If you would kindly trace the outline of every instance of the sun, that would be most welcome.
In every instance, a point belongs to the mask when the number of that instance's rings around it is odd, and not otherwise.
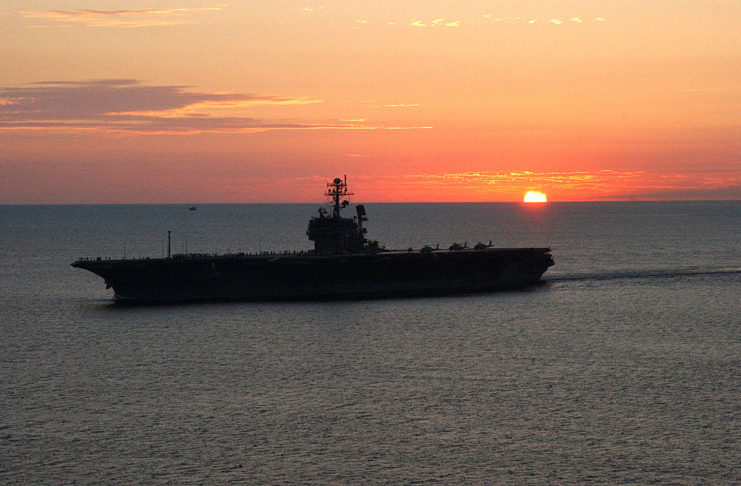
[[[523,201],[526,203],[543,203],[547,202],[547,198],[545,194],[541,192],[537,191],[530,191],[525,194]]]

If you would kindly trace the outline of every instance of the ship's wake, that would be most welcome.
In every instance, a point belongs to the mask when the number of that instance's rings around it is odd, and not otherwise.
[[[696,268],[664,269],[621,270],[598,272],[587,272],[583,273],[579,272],[562,274],[554,273],[544,275],[542,279],[545,282],[576,281],[601,280],[640,279],[687,277],[715,276],[730,275],[741,275],[741,267],[724,267],[722,268]]]

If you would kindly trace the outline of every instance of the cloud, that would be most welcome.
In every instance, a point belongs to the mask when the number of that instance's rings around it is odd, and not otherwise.
[[[19,14],[26,18],[48,20],[54,22],[68,25],[73,24],[95,27],[135,28],[142,27],[180,25],[197,23],[196,15],[203,12],[218,11],[222,7],[205,7],[203,8],[184,8],[151,10],[88,10],[66,11],[62,10],[42,11],[23,11]]]
[[[402,177],[403,183],[434,190],[452,189],[490,192],[493,189],[504,191],[511,189],[532,188],[548,192],[552,191],[563,194],[590,194],[589,199],[645,199],[664,198],[673,195],[678,198],[686,197],[690,194],[724,195],[738,198],[741,194],[741,179],[735,171],[719,172],[711,172],[699,171],[695,173],[610,170],[580,171],[562,171],[542,172],[523,170],[504,172],[486,171],[434,174],[413,174]]]
[[[415,27],[459,27],[462,20],[448,21],[442,18],[438,18],[426,23],[420,20],[415,19],[411,19],[409,23],[410,26]]]
[[[315,123],[295,122],[279,122],[246,116],[250,109],[258,105],[284,106],[317,104],[323,100],[303,97],[286,97],[252,94],[203,92],[189,89],[184,86],[150,86],[131,79],[106,79],[102,80],[71,82],[47,81],[21,87],[0,87],[0,130],[51,130],[71,132],[82,131],[116,135],[179,133],[232,133],[261,131],[275,129],[350,129],[355,130],[386,129],[410,129],[427,127],[367,126],[357,119],[347,122]]]
[[[210,93],[189,90],[182,86],[149,86],[141,84],[137,80],[109,79],[103,80],[76,82],[43,82],[23,87],[12,87],[0,88],[0,129],[46,129],[91,130],[113,133],[202,132],[236,131],[275,128],[298,128],[303,124],[279,124],[242,116],[227,116],[222,113],[260,104],[284,105],[316,103],[322,100],[233,93]]]
[[[531,25],[541,22],[545,23],[549,23],[557,25],[564,25],[567,21],[557,17],[555,18],[549,18],[541,19],[533,17],[512,16],[502,17],[495,17],[490,14],[486,14],[482,16],[490,21],[499,23],[504,22],[511,24],[525,22]],[[568,17],[569,22],[577,24],[581,24],[590,20],[577,16]],[[606,19],[602,17],[597,17],[592,20],[598,22],[602,22]]]
[[[737,172],[730,169],[726,171],[668,172],[633,171],[627,170],[560,171],[477,171],[442,173],[426,173],[406,174],[397,172],[381,174],[359,173],[351,176],[354,187],[361,188],[366,201],[497,201],[521,201],[525,193],[530,190],[544,191],[552,201],[666,200],[741,199],[741,179]],[[306,186],[308,195],[312,193],[311,185],[326,180],[323,175],[281,178],[284,184],[294,187]],[[376,154],[344,153],[345,158],[358,158],[357,163],[361,163],[367,157],[375,161]]]
[[[444,17],[437,17],[424,19],[418,16],[403,19],[393,18],[380,23],[389,27],[404,26],[410,28],[425,29],[438,27],[457,28],[467,26],[472,26],[495,23],[518,24],[524,23],[529,25],[540,24],[544,25],[548,23],[558,25],[564,26],[568,24],[579,24],[591,22],[601,22],[605,20],[603,17],[587,18],[579,16],[562,17],[551,17],[539,18],[531,16],[495,16],[491,13],[475,16],[477,17],[462,18],[454,20],[445,19]],[[369,19],[365,17],[357,16],[352,19],[356,25],[378,25],[378,19]]]

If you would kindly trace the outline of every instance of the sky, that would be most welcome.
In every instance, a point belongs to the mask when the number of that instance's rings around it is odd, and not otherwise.
[[[530,190],[543,191],[550,201],[741,199],[741,1],[735,0],[301,0],[259,1],[149,0],[3,0],[0,11],[0,204],[196,203],[321,202],[326,181],[345,174],[358,202],[515,202]]]

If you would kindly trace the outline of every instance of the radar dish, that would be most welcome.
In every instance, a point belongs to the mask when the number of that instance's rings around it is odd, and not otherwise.
[[[333,184],[340,184],[342,183],[342,179],[338,178],[335,178],[333,182],[335,183]]]

